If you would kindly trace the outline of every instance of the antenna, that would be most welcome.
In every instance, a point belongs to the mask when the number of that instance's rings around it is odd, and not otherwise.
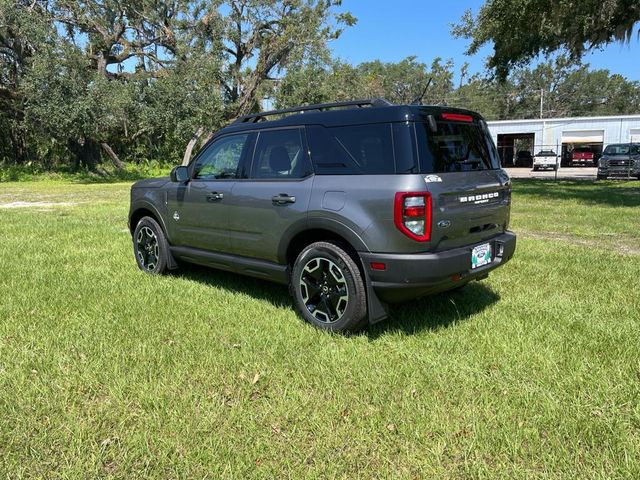
[[[411,104],[414,105],[423,105],[422,100],[428,89],[432,81],[433,77],[430,77],[421,95],[414,100]]]

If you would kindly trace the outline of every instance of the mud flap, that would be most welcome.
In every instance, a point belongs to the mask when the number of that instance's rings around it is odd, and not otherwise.
[[[165,236],[164,240],[164,244],[165,250],[167,253],[167,269],[170,270],[175,270],[179,268],[179,266],[176,260],[171,251],[169,242],[168,241]]]
[[[389,317],[389,311],[388,304],[381,301],[372,287],[370,278],[367,269],[363,268],[366,283],[367,303],[367,308],[369,324],[374,324],[384,320]],[[361,263],[364,264],[361,259]]]

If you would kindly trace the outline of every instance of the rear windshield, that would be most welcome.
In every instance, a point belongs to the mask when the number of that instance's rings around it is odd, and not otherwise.
[[[610,145],[605,148],[604,155],[614,156],[619,155],[640,154],[640,145]]]
[[[416,134],[420,163],[420,172],[425,173],[440,173],[485,170],[501,168],[496,148],[485,126],[476,122],[470,123],[464,122],[436,120],[437,131],[433,131],[428,123],[416,123]]]

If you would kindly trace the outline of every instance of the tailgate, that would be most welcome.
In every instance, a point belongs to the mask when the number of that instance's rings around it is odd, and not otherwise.
[[[440,251],[477,243],[503,233],[508,227],[510,214],[511,184],[507,175],[503,170],[483,170],[485,171],[458,173],[448,173],[438,174],[442,181],[435,183],[427,183],[427,188],[432,195],[433,206],[432,235],[433,251]]]

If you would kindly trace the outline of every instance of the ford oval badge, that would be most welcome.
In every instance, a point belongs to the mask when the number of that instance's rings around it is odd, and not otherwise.
[[[437,223],[438,227],[441,228],[445,229],[450,227],[451,225],[451,221],[447,220],[442,220]]]

